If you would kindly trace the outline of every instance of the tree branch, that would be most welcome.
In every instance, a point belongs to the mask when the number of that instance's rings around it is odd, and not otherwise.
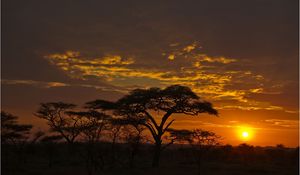
[[[149,114],[151,113],[149,113],[145,110],[144,112],[146,115],[154,125],[157,130],[159,127],[157,123],[154,118]]]
[[[157,135],[153,129],[154,128],[147,123],[142,123],[142,125],[143,125],[149,129],[151,134],[152,134],[153,138],[156,140]]]
[[[174,110],[172,109],[168,110],[167,112],[163,117],[159,127],[162,132],[163,128],[163,127],[168,118],[173,114]]]
[[[175,120],[174,118],[173,120],[171,120],[163,130],[163,133],[165,133],[165,132]]]

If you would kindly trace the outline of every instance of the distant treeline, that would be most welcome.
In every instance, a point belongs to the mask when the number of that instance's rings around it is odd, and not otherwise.
[[[61,143],[50,139],[43,139],[34,143],[30,142],[20,145],[2,145],[2,150],[1,159],[2,164],[1,168],[4,175],[27,174],[89,174],[133,174],[134,170],[138,171],[138,174],[148,174],[147,171],[151,171],[151,160],[153,149],[153,145],[147,144],[140,144],[138,147],[130,142],[124,143],[100,142],[92,145],[87,143],[77,142],[71,145],[65,142]],[[274,147],[256,147],[246,144],[242,144],[238,146],[222,145],[198,149],[191,145],[180,145],[174,144],[164,151],[161,157],[161,166],[170,170],[170,174],[179,167],[185,170],[187,174],[208,174],[215,171],[232,171],[237,169],[242,175],[244,171],[250,174],[298,174],[299,152],[299,148],[286,148],[281,145]],[[229,173],[221,172],[217,174],[227,174]]]

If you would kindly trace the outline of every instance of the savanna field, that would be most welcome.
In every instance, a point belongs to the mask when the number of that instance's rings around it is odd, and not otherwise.
[[[228,145],[211,148],[203,154],[200,161],[195,155],[198,152],[186,145],[173,145],[163,152],[160,167],[151,169],[152,151],[151,145],[141,145],[133,162],[129,159],[132,151],[130,144],[119,144],[115,145],[115,159],[111,151],[112,147],[111,143],[103,143],[94,145],[92,149],[89,145],[78,143],[69,148],[69,145],[58,143],[37,143],[35,144],[30,144],[19,147],[7,146],[2,146],[2,173],[9,175],[50,175],[54,174],[61,175],[81,175],[92,174],[115,175],[122,174],[135,175],[166,174],[179,175],[183,174],[192,175],[202,174],[207,175],[266,175],[297,175],[299,172],[299,148],[269,147],[255,147],[248,145],[242,145],[235,147]],[[89,156],[93,156],[93,161],[89,163]],[[87,149],[91,149],[89,153]],[[111,163],[114,159],[115,163]]]

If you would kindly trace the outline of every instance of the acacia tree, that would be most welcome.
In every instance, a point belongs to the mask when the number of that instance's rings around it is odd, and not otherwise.
[[[198,167],[198,174],[202,173],[201,172],[201,168],[203,163],[203,159],[207,156],[206,155],[214,146],[219,145],[220,136],[216,135],[214,132],[202,130],[200,129],[195,129],[194,131],[193,129],[192,137],[190,140],[190,144],[193,148],[196,162]]]
[[[85,150],[86,166],[88,173],[89,174],[93,174],[94,171],[97,171],[97,168],[103,168],[104,163],[104,159],[101,151],[99,151],[97,146],[95,145],[99,142],[100,142],[103,135],[103,131],[108,128],[109,125],[111,120],[111,116],[104,113],[91,109],[86,110],[88,111],[83,111],[75,112],[77,111],[72,111],[66,112],[70,115],[77,116],[80,120],[78,121],[79,123],[82,138],[86,140],[87,142]],[[98,161],[100,160],[101,162]]]
[[[1,138],[2,152],[1,152],[4,159],[5,164],[8,163],[9,165],[9,160],[10,154],[15,154],[17,157],[16,161],[18,161],[16,165],[18,167],[22,165],[26,162],[26,158],[24,155],[24,147],[27,142],[29,137],[30,131],[32,129],[32,125],[20,124],[18,121],[18,117],[6,112],[2,111],[1,112]],[[13,147],[7,146],[8,145],[13,145]],[[6,167],[8,166],[3,166]]]
[[[17,120],[18,118],[18,117],[8,113],[1,111],[1,143],[4,144],[18,144],[18,143],[26,141],[28,139],[28,135],[31,129],[32,129],[32,125],[19,124]]]
[[[68,103],[58,102],[52,102],[48,103],[41,103],[39,108],[35,114],[38,117],[43,119],[47,121],[50,128],[52,132],[54,132],[58,133],[69,143],[73,143],[78,135],[80,134],[80,121],[79,123],[80,118],[78,116],[72,115],[69,113],[72,109],[76,107],[76,105]]]
[[[203,100],[189,88],[184,86],[177,85],[173,85],[163,89],[158,88],[142,89],[136,89],[132,91],[127,95],[115,102],[113,102],[102,100],[97,100],[87,103],[87,105],[95,109],[106,110],[113,110],[116,115],[122,116],[125,118],[133,118],[138,120],[140,124],[146,127],[150,132],[155,142],[154,156],[153,157],[152,166],[155,167],[159,166],[160,155],[162,150],[162,137],[175,120],[173,119],[168,121],[172,114],[182,114],[196,116],[202,113],[206,113],[216,115],[218,114],[216,110],[212,107],[212,104],[208,102]],[[164,113],[160,117],[153,114],[151,114],[154,113],[158,114]]]
[[[93,110],[87,110],[89,111],[84,111],[77,112],[73,111],[65,112],[69,115],[74,116],[78,119],[78,125],[77,123],[78,129],[80,126],[80,130],[83,135],[84,138],[90,143],[92,143],[99,142],[101,138],[102,134],[103,131],[108,124],[111,118],[111,116],[104,114],[104,113]]]
[[[192,145],[193,153],[198,169],[198,174],[202,173],[201,172],[201,168],[204,156],[210,149],[217,145],[219,145],[220,136],[216,135],[214,132],[202,130],[200,129],[190,130],[186,130],[168,129],[168,131],[170,135],[170,139],[174,142]]]
[[[118,117],[116,118],[112,118],[110,121],[111,129],[110,127],[110,132],[112,140],[112,152],[111,150],[112,156],[112,166],[114,166],[117,146],[116,143],[117,140],[124,141],[128,144],[130,149],[129,152],[130,156],[129,157],[129,167],[132,168],[134,164],[134,160],[139,150],[139,148],[143,139],[143,138],[142,134],[145,129],[145,127],[139,124],[142,122],[138,119],[134,118],[123,118]]]
[[[128,144],[130,147],[129,165],[130,168],[133,168],[135,159],[136,156],[139,151],[141,145],[144,140],[143,132],[145,129],[146,128],[138,123],[140,122],[134,121],[136,120],[130,121],[129,119],[127,127],[125,127],[126,131],[125,129],[126,134],[125,139]]]

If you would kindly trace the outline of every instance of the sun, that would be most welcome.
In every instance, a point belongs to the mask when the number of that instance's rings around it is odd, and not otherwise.
[[[243,131],[245,132],[242,132],[242,137],[246,138],[249,137],[249,133],[247,131]]]
[[[241,126],[239,128],[238,126],[237,133],[237,134],[240,140],[245,141],[247,141],[253,139],[253,133],[254,133],[251,127]]]

